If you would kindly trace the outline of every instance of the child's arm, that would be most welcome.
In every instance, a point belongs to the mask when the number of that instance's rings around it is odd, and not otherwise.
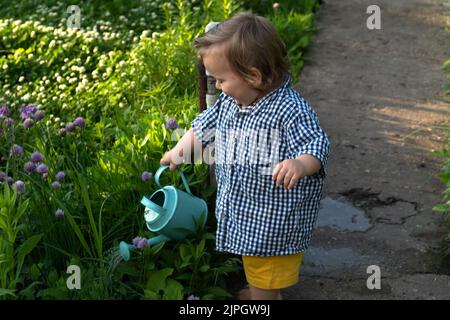
[[[276,180],[276,187],[279,187],[282,182],[287,189],[292,189],[295,184],[300,180],[306,176],[310,176],[320,171],[322,166],[321,161],[317,158],[311,155],[307,154],[301,154],[300,156],[294,159],[288,159],[278,163],[273,172],[272,177],[273,180]]]
[[[160,165],[170,164],[169,170],[172,171],[176,169],[178,165],[183,162],[183,158],[186,154],[186,152],[192,152],[194,149],[194,145],[201,145],[201,141],[200,143],[195,136],[193,129],[191,127],[179,141],[176,146],[165,154],[160,161]]]

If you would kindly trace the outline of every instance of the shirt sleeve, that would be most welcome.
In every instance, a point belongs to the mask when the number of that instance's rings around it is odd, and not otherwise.
[[[327,165],[330,148],[330,142],[326,134],[320,126],[317,117],[314,113],[306,112],[307,111],[298,113],[288,124],[287,129],[288,153],[291,159],[296,158],[302,154],[309,154],[315,157],[321,161],[322,166],[319,174],[326,176],[327,172]]]
[[[223,101],[223,93],[221,93],[218,99],[215,104],[211,107],[205,110],[194,119],[191,123],[191,128],[192,128],[196,138],[201,142],[204,147],[208,146],[210,143],[214,142],[217,122],[218,121],[219,111]]]

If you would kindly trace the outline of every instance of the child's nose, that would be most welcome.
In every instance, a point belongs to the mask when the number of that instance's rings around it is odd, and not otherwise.
[[[220,82],[216,80],[216,89],[221,90],[221,86]]]

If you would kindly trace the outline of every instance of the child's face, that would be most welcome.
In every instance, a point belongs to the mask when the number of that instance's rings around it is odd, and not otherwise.
[[[216,88],[222,91],[229,96],[233,97],[239,105],[247,106],[254,102],[258,98],[262,96],[261,92],[255,89],[244,79],[239,75],[232,71],[230,67],[227,59],[224,53],[224,45],[216,45],[209,48],[203,55],[203,61],[205,68],[211,76],[213,76],[216,80]]]

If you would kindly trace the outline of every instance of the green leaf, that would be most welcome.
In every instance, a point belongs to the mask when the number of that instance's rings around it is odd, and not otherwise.
[[[217,287],[212,287],[207,290],[208,293],[212,294],[216,297],[226,297],[231,298],[232,296],[231,294],[222,288],[215,286]]]
[[[173,269],[171,268],[167,268],[156,271],[154,271],[149,277],[146,288],[150,290],[155,292],[159,292],[159,290],[164,290],[166,286],[166,281],[167,277],[171,275],[173,273]]]
[[[13,297],[16,297],[15,292],[17,290],[15,290],[0,288],[0,297],[3,296],[9,295]]]
[[[202,239],[196,249],[196,260],[198,260],[204,253],[205,241],[206,240]]]
[[[168,300],[182,300],[183,296],[183,287],[180,283],[175,280],[171,279],[167,279],[167,284],[164,293],[163,299]]]
[[[440,204],[433,207],[434,212],[435,211],[442,212],[446,212],[450,211],[450,205],[446,204]]]
[[[20,247],[17,254],[17,259],[16,276],[16,280],[18,279],[20,274],[25,257],[27,255],[32,251],[41,239],[43,235],[44,234],[38,234],[40,235],[35,235],[27,239]]]
[[[199,268],[200,272],[205,272],[209,270],[210,268],[210,266],[208,265],[203,265],[203,266]]]
[[[145,299],[154,300],[160,300],[160,296],[156,292],[146,289],[144,291],[144,297]]]

